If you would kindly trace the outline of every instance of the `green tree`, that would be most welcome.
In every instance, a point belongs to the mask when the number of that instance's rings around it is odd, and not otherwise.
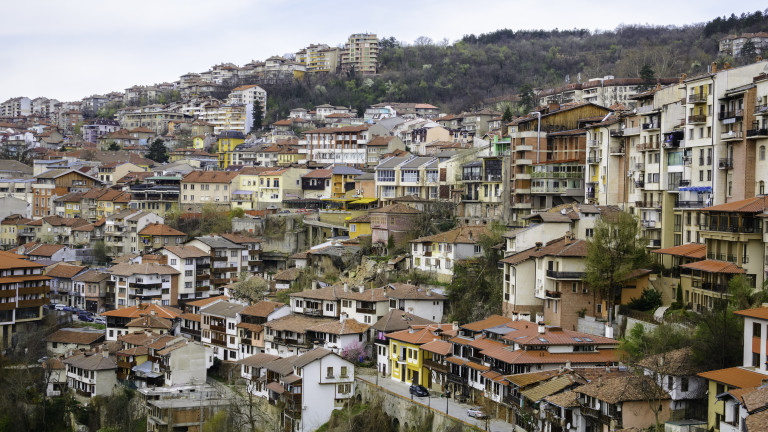
[[[107,149],[109,151],[117,151],[121,150],[121,146],[115,142],[113,141],[111,141],[108,146]]]
[[[750,38],[743,45],[741,50],[739,54],[740,59],[746,62],[752,62],[756,57],[758,53],[755,45]]]
[[[528,113],[536,105],[535,96],[533,88],[530,84],[524,84],[520,89],[520,93],[519,95],[520,99],[520,103],[519,105],[521,113]]]
[[[732,278],[728,283],[729,299],[730,307],[734,310],[742,310],[757,307],[768,301],[768,290],[766,290],[766,284],[758,288],[754,288],[752,283],[746,276],[739,274]]]
[[[451,306],[450,314],[451,320],[465,323],[482,319],[492,314],[501,314],[502,297],[501,278],[498,262],[502,257],[499,249],[494,247],[503,241],[504,226],[496,221],[489,228],[489,233],[481,236],[478,242],[481,247],[483,255],[477,258],[465,260],[454,265],[454,277],[447,289],[447,295]]]
[[[256,99],[253,104],[253,119],[252,130],[259,131],[263,127],[263,123],[264,113],[261,103]]]
[[[595,224],[593,237],[587,240],[587,256],[585,262],[585,280],[595,289],[599,289],[608,305],[609,324],[613,324],[613,305],[621,295],[622,279],[632,271],[648,264],[648,256],[646,250],[646,241],[641,235],[639,222],[636,216],[623,211],[617,213],[611,220],[599,219]]]
[[[145,156],[146,157],[156,162],[160,163],[164,163],[168,161],[168,150],[164,143],[163,139],[157,138],[151,143]]]
[[[110,259],[107,252],[107,248],[104,241],[100,240],[95,242],[93,246],[93,253],[94,261],[98,263],[107,263]]]
[[[642,67],[640,71],[641,84],[637,87],[639,92],[650,90],[656,80],[655,73],[653,69],[650,64],[646,63]]]
[[[249,273],[244,271],[239,273],[237,282],[233,283],[230,287],[231,294],[234,298],[246,300],[252,304],[255,304],[264,299],[269,287],[267,281],[261,277],[256,275],[252,275]]]
[[[509,106],[507,106],[503,114],[502,119],[503,122],[508,123],[512,121],[513,117],[512,111],[511,110]]]

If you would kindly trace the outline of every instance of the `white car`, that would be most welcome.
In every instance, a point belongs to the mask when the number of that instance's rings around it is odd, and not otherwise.
[[[480,419],[486,418],[486,415],[482,408],[476,407],[468,409],[467,414],[470,417],[472,417]]]
[[[62,304],[55,304],[54,307],[55,310],[59,311],[63,311],[67,310],[65,308],[66,306]]]
[[[95,316],[93,322],[97,324],[106,324],[106,319],[103,317],[99,316]]]

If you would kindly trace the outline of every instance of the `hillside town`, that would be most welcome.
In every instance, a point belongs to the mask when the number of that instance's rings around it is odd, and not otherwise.
[[[467,430],[569,432],[664,430],[678,432],[768,431],[768,228],[761,225],[768,216],[768,61],[761,58],[741,66],[713,62],[702,75],[644,79],[608,75],[537,91],[531,111],[491,105],[451,114],[428,102],[381,101],[361,110],[327,104],[292,109],[287,118],[266,118],[269,85],[326,73],[376,74],[380,39],[366,33],[353,35],[340,47],[312,43],[289,57],[277,56],[239,66],[228,62],[169,81],[66,102],[45,98],[15,97],[0,104],[0,343],[4,370],[35,369],[44,381],[40,405],[70,398],[84,412],[128,391],[137,394],[128,406],[149,432],[214,430],[222,412],[241,430],[311,431],[325,428],[350,407],[382,399],[392,430]],[[733,54],[747,41],[761,50],[768,46],[766,32],[723,38],[719,50]],[[73,413],[59,420],[73,430],[100,430]]]

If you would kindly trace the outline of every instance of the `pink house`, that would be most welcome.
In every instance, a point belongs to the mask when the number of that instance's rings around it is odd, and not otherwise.
[[[368,211],[371,218],[372,242],[374,245],[380,243],[386,246],[391,235],[396,243],[404,236],[406,232],[412,229],[416,226],[416,216],[422,212],[403,204],[398,203]]]

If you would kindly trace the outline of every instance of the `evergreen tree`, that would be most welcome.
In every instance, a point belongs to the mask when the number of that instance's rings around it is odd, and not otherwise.
[[[642,81],[640,86],[638,86],[638,91],[641,92],[646,91],[651,89],[656,79],[654,69],[647,63],[643,65],[640,71],[640,77]]]
[[[748,63],[754,61],[758,53],[755,44],[749,38],[743,45],[739,56],[742,60]]]
[[[511,110],[509,106],[507,106],[504,112],[502,117],[502,121],[506,123],[511,122],[513,117]]]
[[[146,157],[156,162],[160,163],[164,163],[168,161],[168,151],[162,139],[158,138],[151,143],[145,156]]]
[[[253,119],[252,130],[256,131],[260,130],[263,126],[263,111],[261,103],[257,99],[253,104]]]

